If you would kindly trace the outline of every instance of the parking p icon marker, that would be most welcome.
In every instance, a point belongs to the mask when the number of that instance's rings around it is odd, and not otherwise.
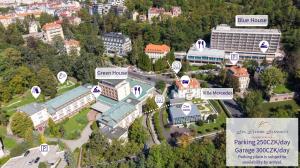
[[[40,147],[40,152],[41,152],[43,156],[47,155],[47,154],[49,151],[49,145],[47,144],[41,144]]]

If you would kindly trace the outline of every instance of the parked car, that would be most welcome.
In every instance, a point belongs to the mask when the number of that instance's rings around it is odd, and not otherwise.
[[[40,157],[37,157],[34,162],[34,163],[38,163],[40,159]]]
[[[24,154],[24,157],[26,157],[30,152],[28,149]]]

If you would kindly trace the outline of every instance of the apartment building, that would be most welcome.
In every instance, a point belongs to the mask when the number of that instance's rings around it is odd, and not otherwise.
[[[241,93],[245,92],[249,85],[250,81],[249,74],[246,68],[241,67],[237,66],[232,66],[228,68],[227,75],[231,77],[237,78],[239,82],[239,89]]]
[[[175,83],[175,87],[173,91],[172,92],[172,97],[175,98],[183,98],[189,100],[191,100],[193,98],[200,98],[201,96],[201,90],[200,83],[196,78],[192,78],[191,77],[190,82],[188,87],[185,87],[182,85],[180,80],[176,80]]]
[[[106,54],[113,55],[115,54],[121,56],[126,56],[128,52],[129,52],[132,50],[132,46],[131,41],[129,37],[118,32],[111,32],[107,33],[104,33],[102,37],[103,43],[104,43],[105,51]]]
[[[81,50],[80,46],[80,42],[76,40],[72,39],[68,40],[65,40],[64,43],[65,48],[68,55],[73,51],[75,51],[77,55],[80,55],[80,50]]]
[[[83,86],[79,86],[63,94],[45,102],[46,103],[36,103],[36,102],[23,106],[18,109],[18,111],[26,113],[31,119],[33,123],[35,129],[42,131],[45,127],[47,124],[49,118],[52,118],[53,121],[57,123],[65,119],[65,118],[73,116],[83,108],[88,106],[90,104],[95,101],[95,98],[90,91],[91,88],[90,88]]]
[[[62,38],[63,40],[64,38],[63,30],[61,25],[55,22],[51,22],[53,23],[46,23],[42,28],[44,36],[44,40],[47,42],[51,43],[56,36],[58,36]]]
[[[270,62],[274,60],[277,49],[278,51],[281,33],[278,29],[264,29],[236,28],[232,28],[226,24],[222,24],[212,29],[211,36],[210,47],[213,49],[225,50],[226,54],[230,54],[228,53],[233,52],[239,53],[240,61],[251,59],[256,60],[260,62],[265,59]],[[264,40],[269,42],[269,47],[266,53],[261,52],[259,45],[260,41]]]
[[[148,44],[145,48],[145,53],[151,60],[152,58],[154,62],[158,59],[165,57],[170,51],[170,47],[164,44],[162,45],[150,44],[152,43]]]

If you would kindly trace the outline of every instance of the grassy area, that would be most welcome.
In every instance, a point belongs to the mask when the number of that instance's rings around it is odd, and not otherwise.
[[[14,97],[11,101],[5,104],[4,105],[3,109],[7,111],[7,114],[11,116],[16,110],[19,107],[36,101],[41,102],[43,101],[43,96],[41,96],[37,99],[36,99],[31,95],[30,91],[25,92],[23,95],[18,95]]]
[[[7,149],[11,149],[13,148],[17,145],[17,141],[16,143],[15,139],[7,137],[6,131],[6,127],[2,126],[0,126],[0,137],[4,138],[3,139],[4,147]]]
[[[59,84],[58,88],[57,89],[57,95],[60,95],[65,92],[75,88],[75,87],[79,86],[79,84],[75,84],[74,82],[67,80],[69,81],[67,81],[63,84]]]
[[[299,110],[300,112],[300,105],[294,100],[290,100],[286,101],[278,102],[269,103],[265,103],[261,106],[262,110],[268,113],[269,114],[275,113],[280,111],[284,111],[288,112],[292,114],[298,113]],[[293,117],[294,117],[294,115],[290,116]]]
[[[220,129],[222,125],[226,123],[226,119],[227,117],[225,113],[226,112],[220,112],[215,122],[205,123],[201,126],[193,125],[197,129],[198,133],[202,133],[200,134],[211,132],[215,130],[216,130]]]
[[[211,103],[217,111],[218,112],[218,116],[215,122],[206,123],[206,121],[202,126],[198,126],[193,124],[191,127],[195,127],[198,132],[199,133],[204,134],[202,133],[212,132],[212,131],[220,129],[222,126],[222,125],[226,123],[226,118],[227,118],[226,114],[223,110],[218,102],[219,101],[212,100]]]
[[[79,113],[65,121],[64,123],[63,121],[63,126],[65,131],[64,138],[67,139],[75,139],[79,137],[82,130],[84,129],[88,122],[87,115],[87,113],[91,110],[88,108],[82,109]]]
[[[280,85],[273,89],[273,92],[279,94],[286,93],[290,93],[291,91],[286,87],[284,86],[286,85]]]

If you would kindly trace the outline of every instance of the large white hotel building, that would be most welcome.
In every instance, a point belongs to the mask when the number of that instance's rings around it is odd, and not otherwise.
[[[213,49],[225,50],[225,54],[229,54],[231,52],[235,52],[239,53],[240,59],[241,60],[251,59],[256,60],[260,62],[265,59],[268,61],[273,61],[275,57],[276,52],[279,48],[281,33],[278,29],[260,29],[238,28],[232,28],[226,24],[222,24],[212,29],[211,36],[210,47]],[[259,46],[260,41],[264,40],[269,42],[269,47],[266,53],[261,53]]]

